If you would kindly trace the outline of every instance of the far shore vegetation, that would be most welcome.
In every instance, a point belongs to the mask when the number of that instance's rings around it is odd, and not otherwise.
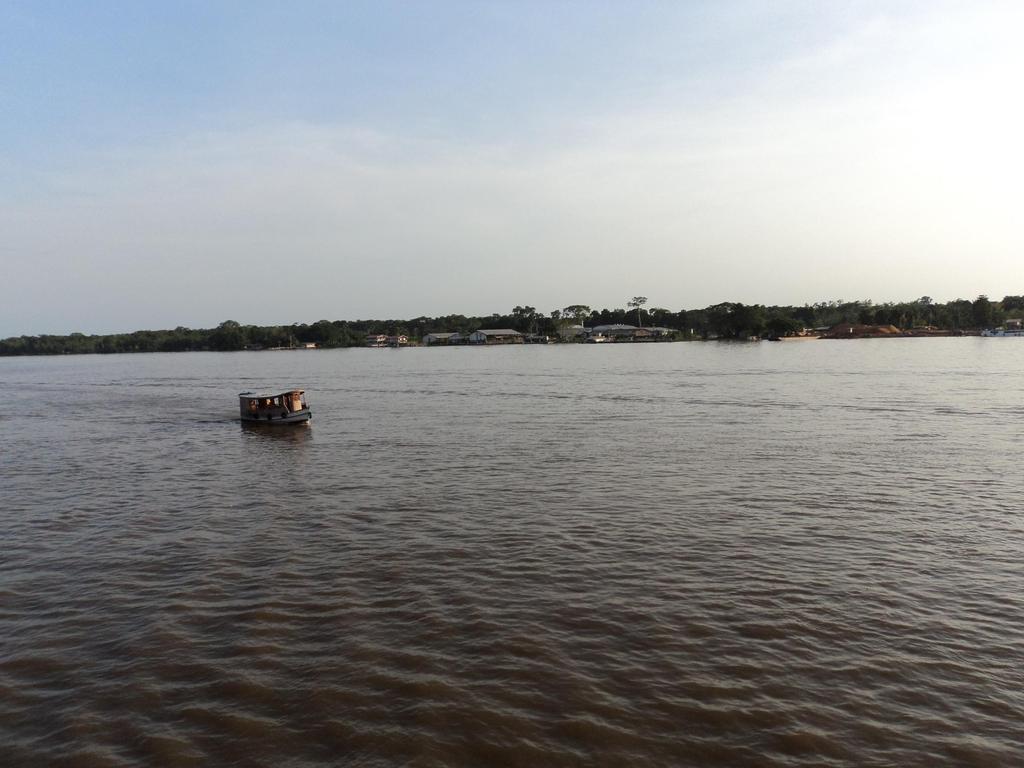
[[[831,301],[799,306],[768,306],[726,302],[700,309],[645,308],[646,297],[632,297],[625,308],[596,310],[580,303],[545,313],[528,306],[517,306],[508,314],[477,316],[453,315],[396,320],[321,320],[308,324],[268,326],[245,325],[228,320],[212,329],[141,330],[129,333],[101,335],[84,334],[23,336],[0,340],[0,356],[144,352],[227,351],[299,347],[309,345],[325,348],[364,346],[368,334],[404,335],[413,343],[432,333],[470,333],[479,329],[512,329],[524,334],[563,339],[565,327],[624,324],[671,329],[671,337],[678,340],[779,338],[814,334],[841,324],[883,326],[916,335],[970,333],[999,326],[1009,319],[1024,316],[1024,295],[992,301],[987,296],[936,303],[926,296],[909,302],[875,304],[871,301]]]

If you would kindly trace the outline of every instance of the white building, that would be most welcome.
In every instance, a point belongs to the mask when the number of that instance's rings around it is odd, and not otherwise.
[[[454,333],[430,333],[423,336],[422,340],[424,345],[447,344],[452,343],[454,337],[460,337],[460,334]],[[459,338],[455,338],[456,342]]]
[[[492,344],[523,343],[523,336],[520,332],[510,329],[483,329],[473,332],[469,337],[470,344]]]

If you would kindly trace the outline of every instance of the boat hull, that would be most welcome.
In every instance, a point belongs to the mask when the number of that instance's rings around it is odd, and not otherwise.
[[[311,409],[306,409],[301,411],[291,412],[283,415],[267,414],[250,415],[246,414],[240,417],[242,422],[265,425],[290,425],[299,424],[307,422],[311,419]]]

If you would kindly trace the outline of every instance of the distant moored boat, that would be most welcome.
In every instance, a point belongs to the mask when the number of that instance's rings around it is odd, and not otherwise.
[[[290,390],[283,393],[274,395],[257,394],[253,392],[243,392],[239,394],[240,406],[240,417],[243,422],[255,422],[274,425],[303,423],[311,420],[311,411],[305,399],[304,390]]]

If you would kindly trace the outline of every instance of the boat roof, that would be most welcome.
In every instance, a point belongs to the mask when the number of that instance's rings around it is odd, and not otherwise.
[[[274,393],[268,394],[252,391],[239,392],[239,397],[245,397],[254,399],[279,397],[290,394],[304,394],[304,390],[300,389],[288,389],[284,390],[276,391]]]

